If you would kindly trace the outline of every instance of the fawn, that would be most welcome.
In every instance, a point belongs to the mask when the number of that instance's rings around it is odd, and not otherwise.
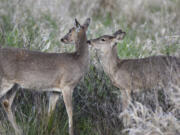
[[[121,30],[117,30],[114,34],[110,35],[104,35],[100,37],[95,39],[91,39],[87,41],[89,45],[96,49],[100,58],[101,63],[105,72],[110,78],[113,84],[117,87],[121,89],[122,97],[122,110],[126,109],[131,99],[130,93],[133,91],[145,89],[153,89],[159,86],[163,87],[164,88],[168,88],[168,87],[171,83],[180,87],[180,58],[175,57],[171,56],[153,56],[145,58],[135,59],[121,59],[118,57],[117,50],[117,43],[125,37],[126,33]],[[157,102],[156,107],[158,106],[158,100],[156,92],[155,93],[155,97]]]

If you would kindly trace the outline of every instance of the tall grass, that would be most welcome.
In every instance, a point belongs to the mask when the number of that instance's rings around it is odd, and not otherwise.
[[[74,51],[74,45],[64,45],[60,42],[60,38],[72,27],[74,18],[78,18],[82,23],[87,17],[91,17],[92,21],[89,29],[87,33],[89,39],[97,37],[103,34],[111,34],[121,27],[127,34],[124,40],[118,46],[118,53],[120,58],[140,58],[155,55],[171,55],[180,57],[180,1],[178,0],[125,0],[74,0],[70,1],[64,0],[23,0],[0,0],[0,43],[1,47],[14,47],[47,52],[70,52]],[[109,79],[102,70],[102,68],[95,56],[94,50],[91,50],[92,61],[89,71],[76,88],[75,88],[73,96],[74,117],[75,133],[81,135],[118,135],[122,134],[137,135],[176,135],[180,134],[180,88],[173,86],[169,89],[169,93],[164,93],[164,90],[159,90],[159,101],[162,109],[159,113],[154,111],[153,92],[149,91],[138,94],[132,94],[134,101],[127,110],[127,114],[129,119],[129,126],[124,126],[121,119],[125,114],[121,114],[121,95],[120,91],[112,85]],[[13,108],[18,123],[26,135],[60,135],[68,135],[68,119],[62,98],[61,96],[55,110],[49,121],[47,117],[48,93],[41,93],[29,91],[19,90],[14,101]],[[5,135],[12,135],[14,132],[4,113],[2,106],[0,106],[0,134]]]

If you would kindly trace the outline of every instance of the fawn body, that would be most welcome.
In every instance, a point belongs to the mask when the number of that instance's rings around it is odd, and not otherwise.
[[[129,94],[133,91],[145,89],[153,89],[160,86],[166,88],[172,83],[180,87],[180,58],[169,56],[153,56],[145,58],[137,59],[120,59],[118,58],[117,49],[117,43],[118,41],[123,39],[126,33],[121,30],[116,31],[113,35],[105,35],[98,38],[89,40],[88,44],[97,49],[103,68],[105,72],[110,78],[113,84],[117,87],[121,89],[122,97],[122,109],[124,110],[126,109],[131,98]],[[156,95],[156,102],[157,100],[157,93]]]
[[[86,72],[89,60],[88,45],[85,43],[87,42],[86,35],[86,31],[90,23],[90,19],[87,19],[82,27],[76,19],[75,22],[75,26],[71,30],[65,37],[69,40],[73,39],[75,41],[76,49],[75,53],[47,53],[25,50],[26,49],[4,48],[0,49],[0,98],[3,96],[16,84],[20,85],[23,88],[34,89],[40,91],[52,91],[52,95],[50,96],[49,103],[49,112],[54,109],[59,96],[58,92],[62,92],[63,98],[66,108],[69,120],[69,134],[74,135],[73,130],[73,125],[72,96],[73,90],[84,74]],[[16,93],[16,91],[14,91],[9,98],[4,98],[1,102],[14,129],[16,134],[22,134],[22,132],[17,125],[11,109],[11,106]]]

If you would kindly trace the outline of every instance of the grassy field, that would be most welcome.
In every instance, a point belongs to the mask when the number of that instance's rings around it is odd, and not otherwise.
[[[180,57],[180,1],[178,0],[116,0],[74,0],[70,1],[64,0],[0,0],[0,43],[1,47],[8,47],[8,46],[33,50],[37,50],[45,52],[74,52],[74,45],[65,45],[60,42],[61,37],[63,37],[73,25],[75,17],[82,22],[89,16],[91,19],[91,23],[87,33],[88,39],[94,38],[106,34],[111,34],[121,27],[127,34],[124,40],[118,44],[118,53],[120,58],[141,58],[156,55],[170,55]],[[155,105],[153,92],[151,91],[133,95],[134,101],[128,109],[128,115],[130,124],[127,127],[123,125],[121,118],[122,117],[121,108],[121,94],[120,90],[113,86],[111,82],[104,72],[95,55],[95,50],[90,49],[91,55],[91,65],[89,71],[74,90],[73,98],[74,116],[74,121],[75,131],[77,135],[180,135],[180,88],[176,91],[171,90],[171,94],[167,97],[163,90],[159,89],[159,100],[162,111],[157,114],[153,110]],[[20,89],[16,96],[13,106],[14,113],[16,114],[16,120],[26,135],[68,135],[68,119],[62,97],[62,95],[59,100],[55,111],[48,122],[47,116],[48,100],[49,93],[40,93],[33,91],[24,91]],[[14,131],[7,119],[2,106],[0,106],[0,135],[13,135]]]

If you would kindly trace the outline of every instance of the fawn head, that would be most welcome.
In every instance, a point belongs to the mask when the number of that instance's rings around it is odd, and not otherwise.
[[[110,48],[115,44],[121,40],[125,37],[126,33],[124,32],[120,29],[121,30],[116,31],[114,34],[110,35],[104,35],[98,38],[89,40],[88,39],[87,43],[96,49],[99,50],[103,51],[104,50],[108,48]]]
[[[70,29],[68,33],[61,39],[62,42],[66,44],[73,44],[77,41],[80,36],[85,35],[87,29],[90,23],[90,18],[87,18],[83,25],[80,24],[77,20],[76,18],[75,20],[74,27]]]

